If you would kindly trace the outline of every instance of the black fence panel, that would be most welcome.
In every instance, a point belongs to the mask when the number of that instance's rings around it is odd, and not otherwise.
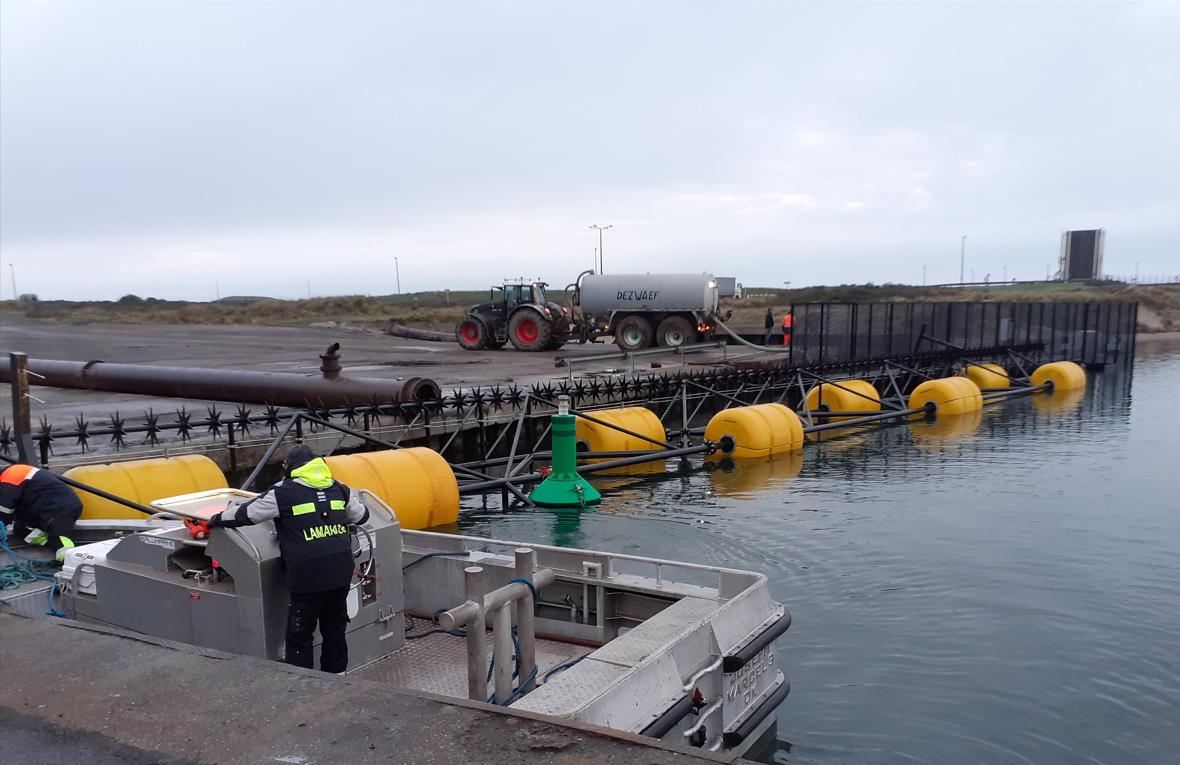
[[[790,362],[794,367],[881,360],[898,356],[945,349],[979,350],[1040,344],[1049,360],[1068,360],[1091,365],[1128,363],[1133,353],[1138,304],[1119,302],[1053,303],[949,302],[941,303],[819,303],[793,304],[794,328],[791,340]]]

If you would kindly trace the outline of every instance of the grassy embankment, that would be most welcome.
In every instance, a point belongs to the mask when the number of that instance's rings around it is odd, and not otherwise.
[[[22,312],[27,320],[60,323],[169,324],[305,326],[325,322],[383,329],[391,323],[448,330],[461,318],[466,307],[488,299],[486,291],[428,292],[378,297],[348,296],[289,301],[266,299],[244,305],[224,302],[194,303],[141,299],[129,296],[118,301],[42,301],[32,302],[2,301],[0,311]],[[1180,285],[1132,286],[1118,284],[1106,286],[1049,283],[965,288],[931,288],[894,285],[849,285],[785,290],[749,288],[742,300],[723,300],[724,308],[735,310],[731,324],[759,325],[768,306],[779,317],[791,303],[811,302],[941,302],[1140,301],[1140,332],[1180,331]]]

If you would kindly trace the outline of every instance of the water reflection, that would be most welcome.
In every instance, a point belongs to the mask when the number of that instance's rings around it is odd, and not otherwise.
[[[729,457],[715,455],[705,463],[714,467],[709,474],[709,481],[718,496],[738,497],[767,490],[781,490],[787,488],[791,480],[798,476],[803,466],[804,457],[801,450],[756,458],[739,460]]]
[[[935,417],[911,422],[910,427],[911,436],[915,445],[921,449],[940,449],[958,445],[975,434],[983,420],[983,410],[954,415],[939,415]]]
[[[1074,390],[1055,392],[1048,395],[1035,395],[1031,397],[1033,407],[1043,413],[1055,413],[1062,414],[1076,411],[1081,407],[1086,395],[1086,390]]]
[[[794,691],[778,711],[778,737],[761,761],[839,763],[982,762],[1018,765],[1061,762],[1152,763],[1171,762],[1180,743],[1180,657],[1174,647],[1180,630],[1180,541],[1175,466],[1180,463],[1180,415],[1171,404],[1180,375],[1180,341],[1142,343],[1135,375],[1113,369],[1091,376],[1085,393],[1020,397],[989,405],[976,417],[892,423],[811,437],[801,453],[755,463],[668,462],[666,474],[593,477],[605,500],[593,511],[499,511],[497,497],[484,507],[468,498],[460,522],[468,533],[623,552],[759,571],[770,577],[773,594],[792,610],[796,622],[777,644]]]

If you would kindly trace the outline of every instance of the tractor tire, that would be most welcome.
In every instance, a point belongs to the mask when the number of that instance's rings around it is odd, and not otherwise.
[[[627,352],[640,350],[648,347],[652,344],[653,336],[653,330],[650,323],[641,316],[632,315],[626,317],[620,321],[615,330],[615,343],[622,350]]]
[[[474,316],[469,316],[460,322],[456,329],[456,339],[462,348],[475,351],[482,350],[489,345],[488,338],[489,334],[486,326],[482,320]]]
[[[656,336],[659,346],[675,348],[691,343],[696,337],[695,329],[688,320],[679,316],[671,316],[662,321],[656,331]]]
[[[552,335],[552,325],[537,311],[530,308],[525,308],[520,310],[511,317],[508,327],[508,339],[518,351],[542,351],[548,345]]]

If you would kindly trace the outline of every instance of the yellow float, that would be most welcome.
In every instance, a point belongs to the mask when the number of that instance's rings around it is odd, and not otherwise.
[[[334,478],[354,489],[366,489],[382,499],[394,512],[403,529],[414,530],[455,523],[458,517],[459,505],[458,485],[452,468],[437,452],[424,448],[408,448],[329,457],[324,458]]]
[[[576,437],[580,446],[591,452],[615,452],[648,450],[660,448],[658,445],[578,416],[576,423]],[[645,436],[655,441],[664,442],[666,438],[664,426],[653,412],[643,407],[626,407],[588,412],[594,418]],[[663,472],[667,468],[664,460],[605,471],[600,474],[643,474]],[[593,464],[620,459],[616,457],[605,459],[590,459],[583,462]]]
[[[939,415],[956,415],[978,410],[982,408],[982,396],[978,386],[966,377],[953,377],[925,381],[916,388],[910,397],[908,408],[913,409],[923,408],[930,403],[935,403]]]
[[[838,385],[825,383],[811,389],[806,397],[807,406],[814,418],[816,412],[826,409],[832,412],[873,412],[881,410],[879,393],[871,383],[863,380],[848,380],[839,382]],[[848,418],[828,418],[834,423]]]
[[[795,412],[783,405],[772,403],[724,410],[713,417],[706,428],[704,439],[722,445],[722,452],[735,458],[748,458],[761,457],[801,449],[804,437],[802,424]]]
[[[79,466],[64,473],[65,477],[145,506],[156,500],[202,491],[228,488],[225,476],[213,461],[202,455],[185,455],[176,457],[129,461],[120,463]],[[111,519],[141,519],[145,517],[142,513],[81,490],[75,490],[83,504],[82,520]]]
[[[1085,373],[1081,366],[1073,362],[1067,361],[1061,361],[1043,365],[1033,372],[1031,379],[1032,385],[1037,386],[1051,383],[1053,392],[1080,389],[1084,389],[1087,383]]]
[[[966,368],[964,375],[982,389],[989,388],[1009,388],[1011,383],[1006,371],[1003,367],[997,364],[987,364],[985,365],[971,365]]]

